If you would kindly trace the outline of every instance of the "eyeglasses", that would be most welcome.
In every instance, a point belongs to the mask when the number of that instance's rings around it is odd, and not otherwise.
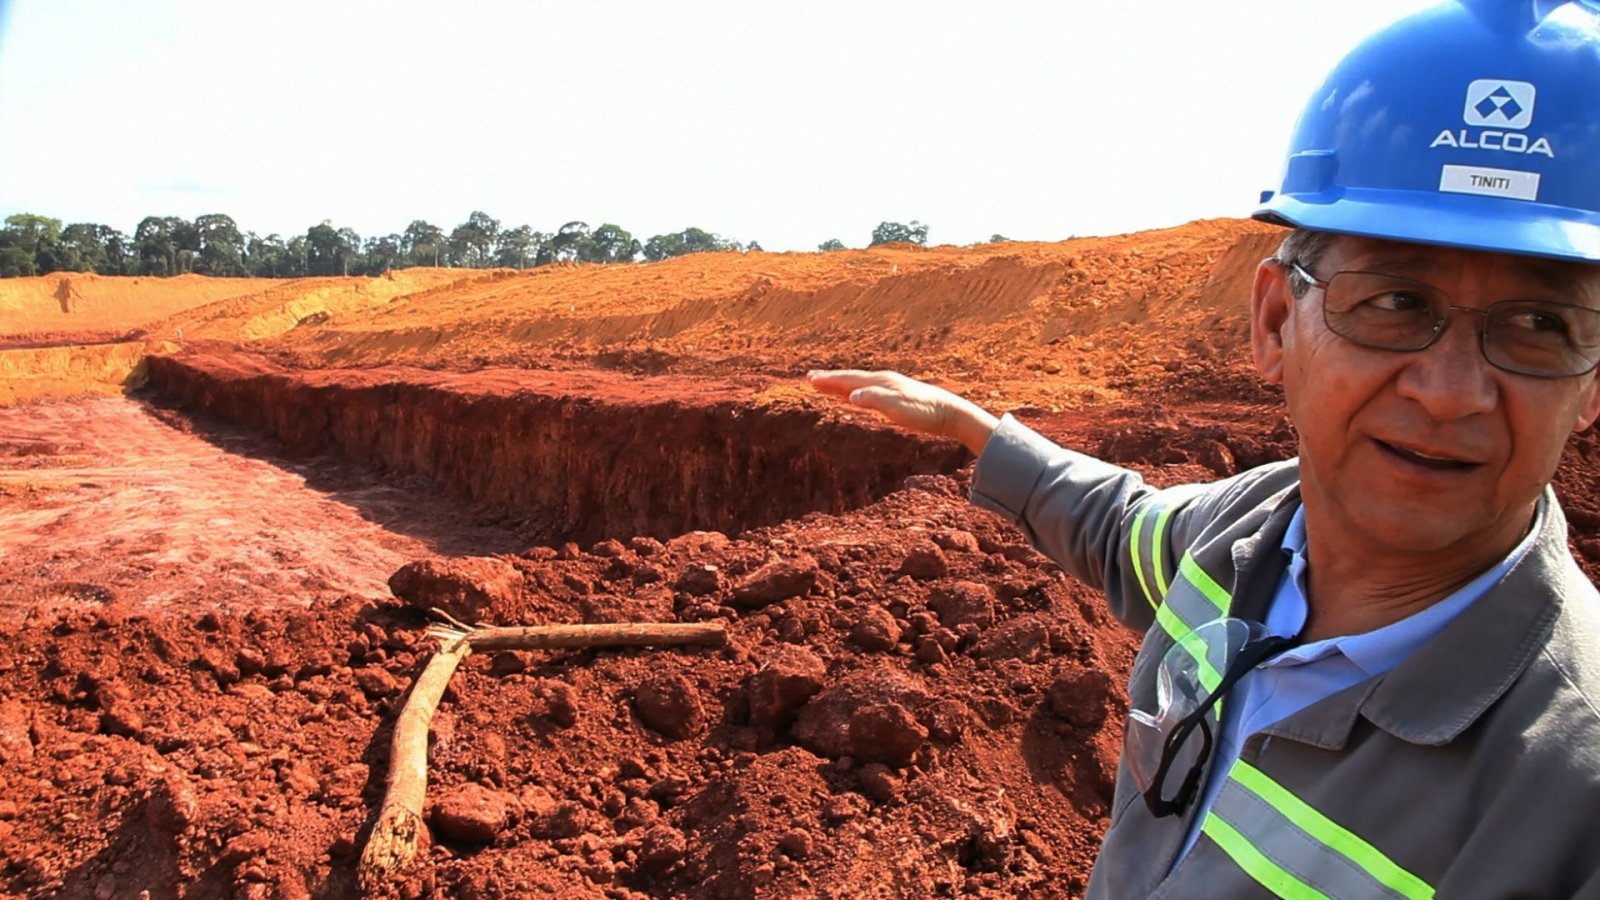
[[[1261,625],[1236,618],[1219,618],[1198,627],[1177,641],[1163,657],[1157,675],[1157,712],[1131,709],[1127,731],[1128,767],[1153,816],[1180,815],[1196,797],[1206,761],[1210,756],[1214,740],[1209,719],[1214,711],[1220,720],[1220,702],[1237,681],[1257,665],[1299,643],[1299,637],[1267,636]],[[1186,772],[1170,796],[1166,784],[1173,770]],[[1189,739],[1198,730],[1202,740],[1197,744]]]
[[[1483,309],[1452,304],[1441,290],[1424,282],[1378,272],[1339,271],[1325,281],[1310,274],[1300,263],[1288,263],[1293,272],[1323,292],[1324,320],[1331,331],[1361,346],[1402,352],[1421,351],[1436,342],[1446,329],[1451,311],[1480,315],[1480,349],[1486,361],[1502,370],[1545,379],[1584,375],[1600,365],[1600,310],[1569,303],[1540,300],[1508,300],[1494,303]]]

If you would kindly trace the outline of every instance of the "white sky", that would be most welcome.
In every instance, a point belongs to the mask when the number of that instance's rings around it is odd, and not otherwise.
[[[831,237],[861,247],[881,220],[928,223],[931,243],[972,243],[996,234],[1042,241],[1171,225],[1197,218],[1248,215],[1261,189],[1274,187],[1294,119],[1329,67],[1364,35],[1424,0],[1160,0],[1015,2],[702,0],[698,2],[355,2],[332,0],[0,0],[0,215],[26,211],[131,230],[144,215],[231,214],[243,229],[294,235],[325,219],[366,236],[397,232],[418,217],[450,230],[475,209],[547,232],[570,220],[618,223],[640,239],[693,225],[772,250],[809,249]]]

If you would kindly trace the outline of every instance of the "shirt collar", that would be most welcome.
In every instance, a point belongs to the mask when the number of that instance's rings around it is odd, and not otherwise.
[[[1308,643],[1288,650],[1265,665],[1296,665],[1340,653],[1369,677],[1388,673],[1430,640],[1495,585],[1526,556],[1543,528],[1546,504],[1541,495],[1532,529],[1505,558],[1444,599],[1402,620],[1362,634],[1340,636]],[[1294,513],[1280,546],[1289,557],[1288,569],[1263,624],[1269,633],[1287,636],[1298,634],[1305,626],[1309,610],[1306,596],[1307,540],[1303,503]]]

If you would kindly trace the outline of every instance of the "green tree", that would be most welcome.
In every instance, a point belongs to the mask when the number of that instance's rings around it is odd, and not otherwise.
[[[500,266],[521,269],[536,261],[540,250],[546,239],[546,235],[532,230],[527,224],[511,229],[502,231],[496,244],[495,264]]]
[[[873,231],[870,246],[896,242],[913,243],[925,246],[929,227],[913,219],[909,226],[901,223],[884,221]]]
[[[97,234],[105,255],[106,267],[100,274],[117,275],[133,275],[131,245],[127,236],[115,228],[104,225],[96,225]]]
[[[27,213],[9,215],[5,220],[5,231],[9,236],[11,245],[17,248],[31,259],[34,270],[40,275],[65,268],[61,243],[62,223],[58,219]]]
[[[441,265],[447,248],[447,239],[442,229],[423,220],[413,220],[404,231],[401,245],[402,251],[411,265],[437,267]]]
[[[302,277],[311,274],[310,265],[311,253],[307,237],[303,235],[298,235],[288,240],[285,249],[285,277]]]
[[[361,255],[362,240],[360,236],[350,228],[340,228],[336,233],[338,240],[337,254],[340,261],[340,275],[349,276],[353,270],[359,270],[362,264]]]
[[[368,238],[362,248],[362,262],[360,270],[361,274],[380,275],[392,269],[402,267],[404,263],[404,255],[402,251],[403,237],[398,234],[391,234],[387,236]]]
[[[690,227],[679,233],[653,236],[645,245],[643,251],[647,260],[655,261],[689,253],[708,252],[715,252],[741,249],[737,241],[725,240],[717,235],[695,227]]]
[[[498,234],[500,222],[481,211],[473,211],[466,222],[456,227],[450,235],[450,247],[452,259],[462,265],[478,268],[485,267],[492,258],[492,253]]]
[[[658,261],[685,253],[683,237],[681,233],[672,233],[653,236],[645,244],[642,251],[646,259],[652,261]]]
[[[306,273],[315,276],[323,276],[340,274],[345,263],[343,240],[338,230],[331,226],[328,220],[308,229],[305,238],[306,264]]]
[[[72,223],[62,230],[60,240],[61,269],[67,271],[104,273],[107,267],[104,248],[99,237],[98,226],[92,223]]]
[[[244,239],[233,219],[225,214],[205,214],[194,220],[199,255],[193,269],[199,273],[214,276],[237,276],[246,274]]]
[[[1011,239],[995,232],[991,237],[987,243],[1002,243],[1011,242]]]
[[[201,244],[200,232],[196,224],[175,216],[173,220],[172,238],[176,251],[177,268],[174,274],[193,272],[200,254]]]
[[[563,225],[545,241],[538,254],[537,261],[539,265],[562,261],[576,261],[586,259],[592,254],[591,246],[592,240],[588,224],[579,220],[573,220]]]
[[[11,277],[30,276],[37,273],[34,257],[17,244],[15,236],[8,230],[0,230],[0,277]]]
[[[629,232],[614,224],[605,223],[595,230],[590,237],[588,260],[601,263],[632,263],[642,249],[640,244]]]
[[[838,239],[835,238],[825,241],[817,246],[819,251],[828,252],[845,250],[846,246]]]
[[[127,273],[127,238],[115,229],[98,223],[73,223],[62,230],[60,241],[62,269],[73,271],[90,271],[105,275],[121,275]]]
[[[245,262],[248,273],[255,277],[288,277],[292,271],[288,248],[281,237],[275,233],[261,237],[252,232],[246,238]]]
[[[162,276],[179,274],[178,244],[175,233],[183,223],[180,218],[151,216],[144,219],[136,226],[133,241],[136,260],[135,267],[138,274]]]

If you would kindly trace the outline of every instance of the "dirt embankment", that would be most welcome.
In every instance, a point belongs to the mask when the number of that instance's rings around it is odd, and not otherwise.
[[[116,341],[96,344],[72,344],[0,349],[0,409],[28,403],[46,403],[93,396],[108,397],[119,396],[143,386],[145,377],[144,360],[149,353],[169,353],[178,350],[178,345],[166,342]]]
[[[953,471],[971,456],[956,443],[928,441],[882,426],[824,419],[818,412],[790,405],[749,403],[765,383],[628,377],[609,372],[568,373],[495,370],[462,375],[416,370],[290,372],[251,356],[189,356],[149,360],[151,387],[195,413],[213,415],[272,437],[292,456],[328,452],[379,466],[396,476],[423,475],[474,503],[497,510],[538,543],[592,542],[612,535],[666,537],[697,529],[735,533],[815,511],[840,512],[880,497],[909,475]]]
[[[631,373],[709,376],[739,372],[793,377],[808,368],[842,366],[895,368],[939,380],[1003,404],[1073,409],[1118,398],[1131,387],[1172,380],[1172,368],[1192,359],[1214,369],[1244,367],[1249,287],[1257,261],[1270,253],[1283,232],[1254,222],[1216,221],[1119,237],[1083,239],[1056,244],[1009,243],[966,248],[895,245],[823,254],[700,254],[635,266],[557,266],[521,273],[506,272],[402,298],[370,314],[300,327],[261,349],[296,369],[413,365],[454,371],[490,367],[614,369]]]
[[[8,335],[85,333],[99,335],[128,333],[177,312],[231,297],[258,293],[281,283],[272,279],[224,279],[187,275],[169,278],[100,276],[88,273],[56,273],[44,276],[0,279],[0,334]]]
[[[71,273],[34,278],[0,279],[0,407],[92,396],[117,396],[144,384],[143,360],[148,354],[172,354],[188,343],[258,341],[276,337],[304,325],[363,315],[405,294],[491,275],[440,269],[415,269],[375,278],[218,279],[190,276],[167,278],[117,278]]]

